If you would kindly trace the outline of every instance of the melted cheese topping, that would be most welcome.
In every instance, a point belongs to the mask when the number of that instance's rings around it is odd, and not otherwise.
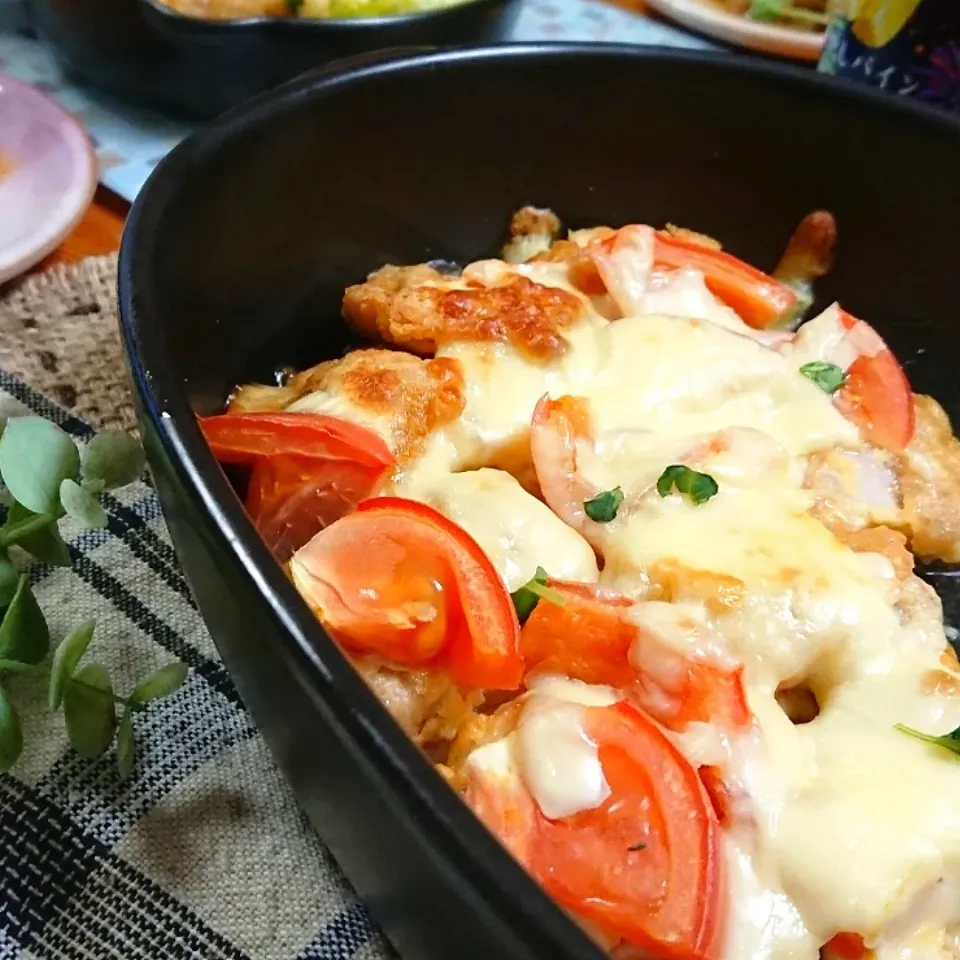
[[[474,536],[513,590],[543,564],[556,577],[595,581],[599,572],[590,546],[513,479],[490,464],[526,476],[532,410],[543,394],[586,398],[594,436],[577,447],[579,478],[597,491],[621,486],[627,496],[615,521],[597,527],[603,582],[642,595],[669,569],[673,596],[639,604],[632,615],[649,640],[632,652],[636,663],[651,655],[650,637],[669,655],[742,665],[755,727],[735,736],[710,724],[691,724],[676,740],[692,763],[719,765],[743,815],[725,836],[729,881],[728,959],[815,960],[821,945],[839,932],[859,933],[880,960],[943,960],[956,955],[960,905],[960,762],[893,729],[899,722],[936,735],[960,727],[960,679],[939,662],[946,640],[938,601],[915,577],[900,581],[886,556],[854,552],[812,515],[813,495],[803,487],[808,455],[826,452],[846,496],[863,499],[863,515],[886,519],[898,508],[884,465],[824,393],[798,370],[813,359],[846,367],[873,347],[845,329],[835,309],[808,323],[789,347],[758,335],[712,297],[698,273],[682,270],[642,290],[639,315],[608,322],[586,305],[583,320],[563,333],[568,348],[550,362],[531,362],[508,344],[447,343],[437,353],[461,364],[468,396],[462,417],[433,436],[423,457],[399,481],[395,492],[431,503]],[[519,727],[511,736],[473,751],[467,763],[524,784],[547,817],[560,817],[598,806],[609,793],[595,750],[583,730],[582,711],[597,695],[550,677],[530,691]],[[670,463],[688,463],[716,478],[720,491],[700,506],[675,493],[660,497],[654,483]],[[777,700],[777,690],[806,685],[819,701],[819,717],[794,725]],[[485,278],[512,268],[545,284],[567,287],[562,264],[515,267],[486,263],[475,268]],[[379,429],[362,411],[347,411],[307,397],[297,407],[334,412]]]
[[[590,685],[555,676],[541,676],[531,682],[517,729],[506,737],[472,751],[467,764],[483,774],[523,784],[546,818],[558,819],[600,806],[610,794],[595,744],[584,729],[584,707],[610,706],[622,698],[610,687]]]
[[[419,489],[412,484],[398,486],[398,493],[424,501],[445,515],[472,536],[488,555],[511,593],[530,580],[540,565],[549,562],[551,574],[562,579],[595,582],[599,577],[595,554],[583,538],[559,519],[547,506],[529,494],[510,474],[489,468],[444,476],[440,481],[431,482],[422,477],[414,478],[422,483]]]

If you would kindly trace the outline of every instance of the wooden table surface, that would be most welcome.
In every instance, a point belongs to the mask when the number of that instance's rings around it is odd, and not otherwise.
[[[72,263],[89,256],[101,255],[116,251],[119,247],[123,227],[129,205],[126,201],[104,188],[99,186],[93,203],[78,227],[56,251],[34,268],[34,272],[42,271],[57,263]]]

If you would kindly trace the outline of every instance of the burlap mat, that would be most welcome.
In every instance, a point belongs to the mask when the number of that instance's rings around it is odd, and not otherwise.
[[[80,418],[96,426],[135,431],[136,423],[122,356],[116,310],[116,255],[87,259],[77,264],[63,265],[0,288],[0,367],[28,382],[36,390],[53,399]]]
[[[153,490],[143,482],[104,497],[109,520],[107,529],[83,531],[65,519],[62,529],[74,562],[71,568],[34,564],[29,577],[56,642],[86,618],[98,621],[91,658],[106,663],[123,693],[153,669],[176,658],[192,667],[185,687],[135,720],[136,760],[132,777],[120,780],[113,755],[84,761],[68,747],[61,717],[49,714],[42,682],[29,675],[3,677],[4,687],[22,715],[26,749],[10,774],[0,774],[0,957],[4,960],[168,960],[387,960],[391,955],[327,851],[302,816],[240,700],[197,611],[171,545]],[[116,261],[108,257],[60,267],[0,289],[0,417],[35,413],[57,422],[80,442],[90,438],[89,423],[131,429],[134,415],[123,364],[115,310]]]

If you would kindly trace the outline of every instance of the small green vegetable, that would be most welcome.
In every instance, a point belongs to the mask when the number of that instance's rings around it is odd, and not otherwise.
[[[751,0],[747,15],[753,19],[760,21],[774,21],[780,19],[794,19],[817,25],[827,25],[829,18],[828,14],[795,5],[788,0]]]
[[[895,729],[905,734],[914,738],[950,751],[960,756],[960,727],[942,736],[938,736],[928,735],[901,724],[896,724]]]
[[[32,665],[40,664],[48,654],[50,645],[50,635],[46,620],[30,588],[28,576],[22,573],[15,593],[0,624],[0,658]]]
[[[0,530],[0,674],[11,674],[11,683],[19,673],[48,674],[48,707],[54,712],[62,706],[70,744],[83,756],[96,758],[108,750],[116,735],[116,760],[123,777],[132,772],[134,760],[133,714],[146,709],[147,703],[168,695],[183,685],[187,672],[186,664],[174,663],[161,668],[135,686],[129,698],[116,694],[107,669],[101,664],[79,665],[94,636],[94,621],[84,623],[63,640],[49,660],[50,634],[46,619],[32,591],[28,574],[22,570],[22,554],[44,563],[69,566],[73,560],[57,526],[65,514],[86,527],[106,526],[107,517],[97,495],[138,479],[144,470],[143,449],[136,439],[120,433],[97,434],[81,452],[71,438],[56,425],[36,416],[10,418],[0,423],[0,478],[6,515]],[[5,772],[17,761],[24,747],[19,717],[4,687],[0,687],[0,772]],[[118,722],[117,705],[123,708]]]
[[[0,690],[0,771],[5,771],[11,768],[22,753],[23,745],[23,738],[20,720],[16,710],[1,688]]]
[[[557,591],[545,585],[550,575],[543,568],[538,566],[533,578],[515,591],[511,595],[520,623],[525,623],[541,599],[545,600],[558,606],[563,606],[565,602],[564,597]]]
[[[26,508],[36,514],[57,514],[60,508],[59,491],[62,480],[78,475],[80,463],[79,451],[70,437],[54,424],[39,417],[28,416],[9,419],[0,440],[0,473],[11,495]]]
[[[108,749],[113,739],[117,724],[116,709],[111,679],[106,667],[98,663],[91,663],[81,668],[64,692],[63,705],[67,735],[72,746],[82,756],[92,759],[100,756]]]
[[[101,504],[95,495],[72,479],[65,479],[62,483],[60,489],[60,497],[62,506],[66,514],[86,527],[91,528],[105,528],[108,523],[108,518]]]
[[[810,380],[826,393],[833,394],[845,384],[847,377],[846,373],[837,365],[823,361],[814,361],[804,364],[799,368],[799,372]]]
[[[139,683],[131,693],[129,700],[132,705],[139,705],[168,696],[178,690],[185,681],[188,671],[188,667],[184,663],[174,662],[161,668]]]
[[[657,491],[661,497],[667,497],[673,489],[686,496],[696,505],[703,504],[717,494],[719,488],[714,478],[707,474],[696,471],[684,465],[675,464],[666,467],[657,482]]]
[[[0,545],[16,545],[41,562],[57,566],[70,566],[72,562],[68,547],[61,537],[57,524],[57,517],[51,514],[34,514],[19,503],[15,501],[9,508],[6,522],[0,530]]]
[[[132,773],[134,765],[135,748],[132,721],[132,713],[131,708],[126,708],[123,712],[117,729],[116,740],[116,758],[118,770],[122,778],[127,778]]]
[[[13,599],[19,584],[19,574],[16,567],[10,559],[5,550],[0,552],[0,609],[7,607]]]
[[[91,620],[83,623],[61,642],[55,651],[51,666],[48,690],[48,703],[50,711],[56,711],[61,705],[64,687],[73,676],[79,663],[93,639],[95,622]]]
[[[621,488],[617,486],[611,490],[602,492],[591,499],[584,502],[584,510],[589,519],[599,523],[609,523],[617,516],[618,511],[624,500],[624,495]]]
[[[143,474],[145,467],[145,458],[142,446],[134,437],[118,431],[106,431],[96,434],[81,452],[81,474],[86,488],[92,492],[115,489],[133,483]]]

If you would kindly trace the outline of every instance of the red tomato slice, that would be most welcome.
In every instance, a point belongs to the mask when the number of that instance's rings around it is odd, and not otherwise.
[[[625,701],[610,707],[584,708],[586,731],[595,744],[611,794],[598,808],[549,821],[531,800],[517,802],[517,786],[509,789],[492,782],[477,790],[472,783],[465,798],[493,832],[505,830],[507,847],[555,900],[611,937],[627,941],[654,956],[683,960],[714,960],[719,956],[724,936],[724,874],[719,826],[700,778],[663,730],[639,709]]]
[[[377,654],[394,663],[445,669],[456,682],[468,687],[512,690],[521,685],[523,666],[519,651],[519,623],[509,594],[489,559],[469,535],[432,508],[406,499],[384,497],[361,501],[356,511],[326,528],[295,554],[290,567],[298,589],[343,646]]]
[[[345,459],[373,467],[387,468],[395,465],[395,459],[383,439],[373,432],[348,421],[319,414],[266,412],[245,414],[227,414],[198,418],[200,427],[217,460],[221,462],[248,465],[263,456],[286,454],[330,460]]]
[[[383,440],[377,434],[344,420],[322,415],[294,413],[256,413],[198,418],[201,430],[219,462],[252,466],[246,502],[247,509],[257,529],[281,563],[319,531],[352,510],[359,501],[371,495],[385,472],[395,465],[395,459]]]
[[[869,953],[861,936],[857,934],[844,932],[836,935],[822,947],[822,954],[825,960],[863,960]]]
[[[633,604],[628,598],[609,593],[604,596],[600,588],[590,584],[549,580],[547,584],[564,598],[563,606],[546,600],[540,600],[521,629],[521,651],[527,669],[563,675],[593,684],[604,684],[619,688],[628,687],[636,681],[636,672],[628,662],[629,649],[636,635],[636,628],[622,617],[622,611]]]
[[[699,774],[712,804],[719,823],[724,826],[732,822],[734,817],[734,801],[723,775],[721,768],[714,766],[704,766],[699,768]]]
[[[359,502],[372,494],[383,475],[383,470],[344,460],[325,460],[291,455],[258,458],[251,473],[246,500],[246,507],[257,529],[271,550],[283,562],[321,530],[354,510]]]
[[[638,627],[624,617],[624,611],[634,603],[627,598],[613,594],[596,585],[549,581],[549,585],[565,598],[562,606],[541,599],[521,629],[521,649],[527,670],[561,674],[594,684],[606,684],[626,691],[644,710],[669,729],[680,731],[693,721],[720,723],[732,730],[750,725],[751,717],[742,682],[742,667],[728,668],[709,661],[693,661],[668,650],[658,654],[652,642],[650,658],[637,666],[630,662],[630,649],[640,635]]]
[[[906,447],[913,435],[915,424],[915,409],[911,387],[899,363],[880,336],[865,322],[854,317],[841,309],[839,313],[841,323],[849,332],[848,338],[858,350],[859,356],[846,370],[847,380],[834,399],[842,413],[857,425],[868,442],[886,449],[901,450]]]
[[[654,257],[656,266],[672,269],[690,267],[701,272],[710,291],[739,314],[743,320],[751,326],[762,329],[768,327],[797,305],[797,296],[791,289],[763,272],[724,252],[679,239],[665,232],[658,232]]]

